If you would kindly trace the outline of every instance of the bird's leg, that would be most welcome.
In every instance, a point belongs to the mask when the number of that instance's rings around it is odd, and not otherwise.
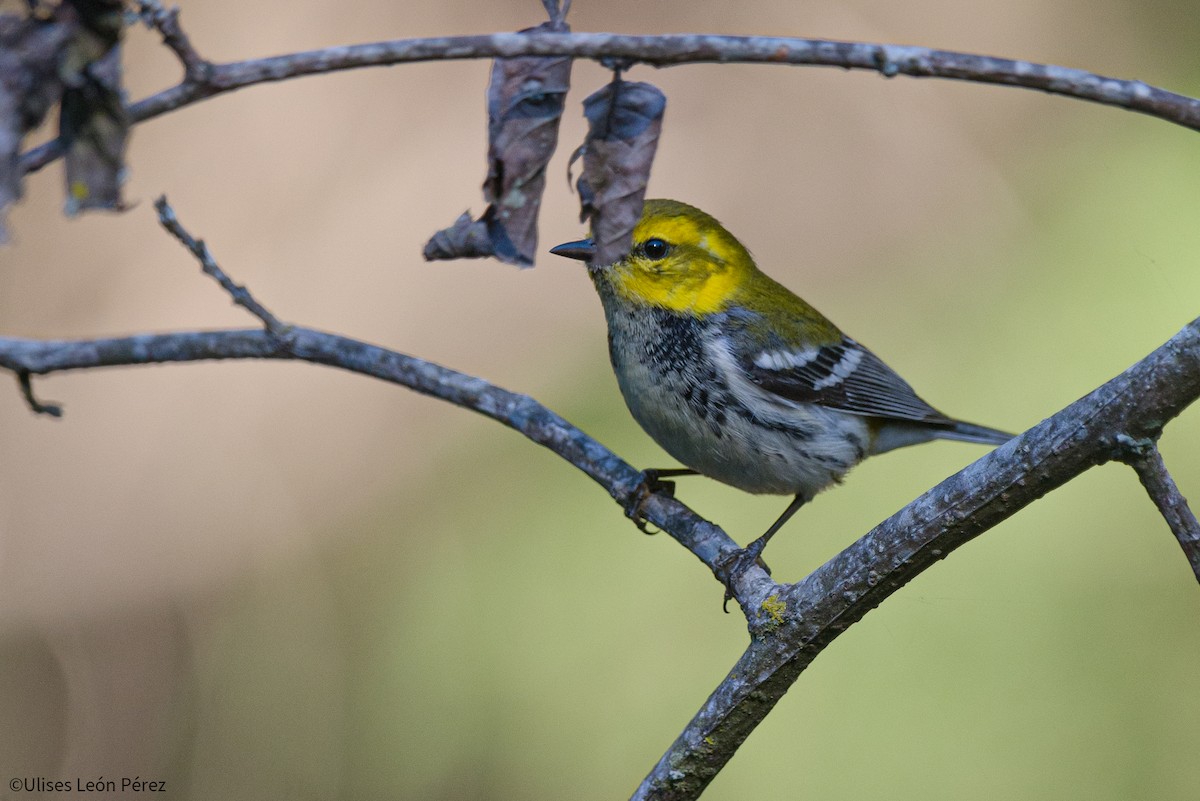
[[[719,579],[725,584],[726,590],[723,606],[723,610],[728,613],[727,604],[733,597],[733,581],[757,561],[769,575],[771,569],[761,560],[761,555],[771,537],[808,501],[805,495],[797,494],[778,519],[768,528],[766,532],[743,549],[736,552],[720,567]]]
[[[632,519],[637,527],[645,534],[654,534],[646,528],[646,522],[641,513],[642,507],[652,494],[661,493],[673,498],[674,488],[674,482],[660,480],[664,477],[673,477],[693,475],[698,475],[697,471],[686,468],[671,468],[667,469],[647,469],[641,472],[641,480],[625,509],[626,515]]]
[[[778,519],[771,525],[765,533],[751,543],[745,550],[751,554],[756,559],[761,555],[767,543],[776,532],[803,506],[807,499],[803,494],[797,494]]]

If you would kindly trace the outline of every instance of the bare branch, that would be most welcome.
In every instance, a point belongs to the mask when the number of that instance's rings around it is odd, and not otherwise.
[[[547,12],[549,19],[549,23],[556,28],[562,28],[565,24],[565,19],[570,10],[571,0],[542,0],[543,5]]]
[[[1184,552],[1198,581],[1200,581],[1200,524],[1169,472],[1154,439],[1137,440],[1121,434],[1120,440],[1127,450],[1122,459],[1136,471],[1142,484],[1169,526]]]
[[[1128,109],[1200,131],[1200,101],[1137,81],[1119,79],[1059,66],[919,47],[800,38],[725,36],[698,34],[639,36],[604,33],[497,33],[485,35],[399,40],[330,48],[210,66],[203,75],[188,76],[178,85],[133,104],[128,111],[137,123],[210,97],[257,84],[350,69],[425,61],[527,56],[569,56],[600,61],[613,58],[659,66],[712,62],[822,66],[876,71],[885,76],[931,77],[1022,87]],[[61,155],[62,144],[57,139],[24,154],[20,163],[24,172],[36,171]]]
[[[641,497],[642,474],[598,442],[528,396],[507,391],[484,380],[424,360],[339,335],[293,325],[283,339],[261,329],[164,333],[91,340],[36,340],[0,336],[0,366],[25,376],[99,367],[236,359],[266,359],[295,360],[327,365],[394,383],[475,411],[508,426],[559,455],[602,485],[623,509]],[[739,548],[726,533],[666,494],[652,494],[639,506],[643,517],[672,536],[716,574],[720,564]],[[746,596],[757,584],[771,584],[765,572],[757,568],[748,571],[736,587]]]
[[[63,412],[61,405],[50,403],[45,403],[38,400],[33,392],[31,376],[28,371],[18,371],[17,376],[22,395],[33,412],[61,419]]]
[[[173,208],[169,204],[165,196],[160,196],[154,204],[163,227],[184,245],[200,261],[203,272],[212,277],[230,294],[235,304],[240,305],[263,322],[268,331],[277,336],[283,336],[289,328],[258,302],[245,287],[232,281],[217,264],[206,244],[201,240],[196,240],[180,223]]]
[[[199,54],[182,28],[179,22],[179,7],[166,8],[157,0],[138,0],[138,15],[146,25],[156,30],[161,34],[164,43],[176,56],[184,67],[186,80],[194,82],[204,82],[212,65]]]
[[[747,651],[639,787],[634,799],[695,799],[813,659],[836,637],[906,583],[957,548],[1091,467],[1122,456],[1121,436],[1155,439],[1165,424],[1200,396],[1200,322],[1198,318],[1143,360],[1088,395],[931,489],[797,584],[780,586],[750,619],[753,638]]]

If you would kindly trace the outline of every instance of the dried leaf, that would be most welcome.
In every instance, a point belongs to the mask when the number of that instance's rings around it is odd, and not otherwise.
[[[557,145],[558,131],[569,81],[572,59],[564,57],[521,57],[494,60],[488,94],[489,138],[489,170],[483,188],[488,207],[479,220],[469,224],[461,218],[450,228],[436,233],[424,250],[427,259],[493,256],[508,263],[531,267],[537,246],[537,219],[545,182],[545,169]],[[565,25],[550,22],[523,32],[568,30]]]
[[[66,144],[67,211],[72,214],[91,208],[122,210],[121,188],[125,177],[124,154],[131,124],[123,102],[120,50],[123,4],[118,0],[74,0],[73,4],[80,15],[81,27],[69,47],[62,71],[67,87],[63,95],[60,123],[60,134]]]
[[[443,260],[459,258],[474,258],[492,256],[494,251],[486,220],[473,220],[468,213],[464,212],[451,227],[437,231],[426,244],[423,253],[425,260]]]
[[[622,81],[618,74],[612,82],[584,100],[584,113],[590,127],[584,143],[573,159],[582,153],[583,170],[577,184],[581,201],[581,221],[591,220],[592,236],[596,249],[592,264],[614,264],[630,251],[633,230],[641,216],[644,197],[665,111],[666,98],[658,88],[648,83]]]
[[[8,240],[4,219],[6,208],[21,197],[21,175],[19,164],[19,153],[24,136],[40,124],[51,107],[58,101],[63,89],[57,72],[63,51],[73,32],[73,25],[31,18],[24,19],[11,15],[0,15],[0,244]]]

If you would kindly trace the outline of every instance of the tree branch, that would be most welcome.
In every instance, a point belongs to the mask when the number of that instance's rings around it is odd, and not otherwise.
[[[160,196],[154,204],[161,225],[186,248],[200,262],[203,272],[213,278],[232,298],[235,304],[241,306],[262,321],[267,330],[275,336],[281,336],[285,334],[287,327],[253,297],[246,287],[235,283],[218,265],[204,242],[193,237],[180,223],[174,210],[169,204],[165,196]]]
[[[885,76],[931,77],[1022,87],[1113,106],[1152,116],[1200,131],[1200,101],[1134,80],[1119,79],[1059,66],[919,47],[814,39],[693,34],[641,36],[600,33],[499,33],[483,35],[397,40],[338,47],[215,65],[198,59],[189,43],[182,51],[179,39],[167,40],[188,67],[182,83],[132,104],[128,112],[137,123],[216,95],[261,83],[352,69],[426,61],[526,56],[570,56],[600,61],[613,58],[659,66],[709,62],[805,65],[876,71]],[[62,143],[56,139],[21,155],[22,171],[34,172],[62,155]]]
[[[338,368],[387,381],[483,414],[512,428],[567,460],[604,487],[624,509],[641,499],[642,474],[597,441],[528,396],[508,391],[483,380],[418,358],[339,335],[293,325],[282,338],[264,329],[181,332],[88,340],[37,340],[0,336],[0,368],[11,370],[25,383],[27,377],[74,369],[234,359],[271,359],[304,361]],[[693,513],[687,506],[664,494],[649,495],[638,508],[644,518],[672,536],[713,571],[739,547],[723,530]],[[764,570],[753,568],[737,584],[740,597],[749,597],[753,588],[772,583]]]
[[[665,493],[647,493],[644,475],[576,427],[528,396],[512,393],[481,379],[408,355],[335,334],[283,324],[219,266],[203,241],[195,239],[182,224],[164,195],[154,202],[161,225],[199,261],[203,272],[212,277],[233,300],[263,322],[266,330],[236,330],[138,335],[106,339],[58,341],[0,337],[0,367],[15,372],[25,400],[34,412],[62,417],[61,406],[39,402],[33,394],[31,376],[76,369],[230,359],[290,359],[332,366],[395,383],[480,413],[517,430],[531,440],[555,452],[606,488],[617,503],[667,532],[702,561],[720,579],[720,567],[739,546],[720,529]],[[772,584],[766,571],[756,566],[739,577],[734,587],[740,602],[752,588]]]
[[[61,405],[51,403],[45,403],[37,399],[33,391],[31,375],[28,371],[18,371],[16,374],[23,397],[32,411],[37,414],[43,414],[60,419],[63,413]]]
[[[1135,470],[1142,484],[1169,526],[1184,552],[1198,581],[1200,581],[1200,524],[1171,476],[1153,439],[1134,440],[1125,437],[1122,442],[1128,452],[1121,458]]]
[[[638,800],[695,799],[813,659],[843,631],[912,579],[957,548],[1094,465],[1122,457],[1125,439],[1157,438],[1163,426],[1200,396],[1200,322],[1198,318],[1136,365],[1078,401],[934,487],[797,584],[780,586],[751,619],[752,642],[739,661],[632,796]]]
[[[138,15],[146,25],[156,30],[161,34],[164,43],[176,56],[184,68],[186,80],[190,82],[202,82],[207,79],[211,64],[199,54],[180,25],[179,20],[180,11],[178,7],[164,8],[158,0],[138,0]]]

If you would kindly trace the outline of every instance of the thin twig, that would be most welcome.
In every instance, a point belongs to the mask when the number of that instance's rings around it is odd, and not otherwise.
[[[185,70],[185,82],[202,83],[206,81],[213,65],[200,55],[179,23],[179,7],[166,8],[157,0],[140,0],[138,4],[138,15],[146,25],[158,31],[161,35],[165,44],[178,58]]]
[[[24,399],[34,413],[60,418],[64,415],[60,404],[43,402],[38,400],[33,391],[30,371],[18,370],[16,374]]]
[[[210,65],[203,81],[188,80],[134,104],[128,109],[133,122],[144,121],[209,97],[261,83],[358,68],[428,61],[543,55],[571,56],[599,61],[614,58],[660,66],[710,62],[822,66],[875,71],[887,77],[901,75],[971,81],[1032,89],[1127,109],[1200,131],[1200,101],[1134,80],[1124,80],[1059,66],[919,47],[814,39],[694,34],[639,36],[604,33],[560,33],[534,32],[398,40],[329,48],[259,59]],[[22,171],[33,172],[62,155],[62,144],[56,139],[22,154]]]
[[[165,196],[160,196],[154,203],[161,225],[188,249],[200,262],[203,272],[215,279],[231,296],[235,304],[240,305],[262,321],[269,332],[276,336],[284,336],[288,331],[288,327],[280,321],[256,300],[246,288],[233,282],[218,265],[204,242],[193,237],[180,223],[174,210],[169,204]]]
[[[557,28],[562,26],[568,13],[570,8],[571,0],[542,0],[542,3],[548,15],[551,25]]]
[[[1121,434],[1118,442],[1123,448],[1123,454],[1120,458],[1135,470],[1142,484],[1164,518],[1185,554],[1196,578],[1200,583],[1200,523],[1166,467],[1160,451],[1153,439],[1135,439]]]

